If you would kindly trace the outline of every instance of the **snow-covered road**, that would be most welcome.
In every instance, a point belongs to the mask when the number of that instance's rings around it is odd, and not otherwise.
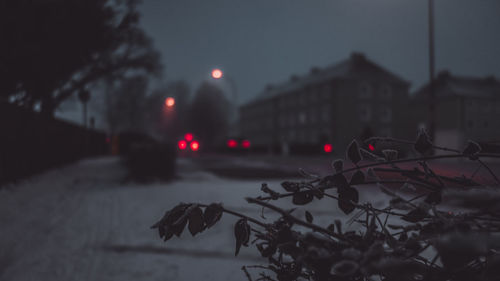
[[[162,242],[154,231],[149,228],[164,212],[180,202],[198,202],[202,203],[223,202],[225,207],[255,217],[259,217],[260,209],[245,202],[244,197],[260,194],[261,180],[243,181],[222,179],[201,170],[192,162],[186,159],[179,160],[179,179],[168,183],[141,184],[124,181],[125,171],[117,158],[109,157],[85,160],[70,166],[48,172],[0,190],[0,280],[10,281],[25,280],[198,280],[247,280],[241,269],[241,265],[258,264],[261,260],[255,248],[243,248],[238,257],[234,258],[234,241],[232,227],[236,219],[225,214],[219,224],[193,238],[187,231],[181,238],[174,237],[166,243]],[[315,217],[315,221],[326,224],[341,216],[334,201],[322,200],[307,208]],[[271,188],[281,191],[278,180],[267,181]],[[292,207],[286,202],[280,202],[281,206]],[[296,214],[303,215],[303,209]]]

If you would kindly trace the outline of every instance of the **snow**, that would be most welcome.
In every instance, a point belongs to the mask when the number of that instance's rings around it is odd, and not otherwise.
[[[0,280],[201,280],[246,280],[240,266],[266,263],[260,257],[255,247],[243,248],[238,257],[234,257],[234,241],[232,227],[237,218],[224,214],[220,223],[193,238],[187,231],[179,238],[175,237],[164,243],[150,226],[168,210],[180,202],[196,202],[203,203],[222,202],[226,208],[259,218],[260,208],[246,203],[243,197],[259,195],[262,182],[257,180],[245,181],[222,179],[201,170],[188,159],[179,159],[179,179],[171,182],[157,182],[146,184],[127,182],[125,172],[118,158],[106,157],[81,161],[75,164],[45,173],[0,190]],[[349,218],[340,213],[334,200],[324,199],[306,207],[315,217],[315,222],[325,226],[337,219],[345,220]],[[361,202],[375,198],[381,203],[386,199],[373,196],[379,192],[361,192]],[[281,192],[280,180],[267,181],[270,188]],[[277,202],[279,207],[293,208],[289,199]],[[268,219],[277,218],[272,213],[264,212]],[[300,209],[294,213],[302,217],[305,209]]]

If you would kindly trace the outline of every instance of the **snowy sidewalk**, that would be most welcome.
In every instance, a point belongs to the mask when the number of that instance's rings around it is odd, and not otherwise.
[[[242,181],[222,179],[200,170],[191,161],[184,159],[179,160],[179,179],[169,183],[142,184],[123,182],[125,171],[117,158],[101,158],[82,161],[76,164],[46,173],[0,190],[0,280],[10,281],[25,280],[203,280],[247,280],[240,268],[244,265],[258,264],[261,260],[255,247],[243,248],[238,257],[234,258],[234,241],[232,228],[236,218],[225,215],[217,225],[193,238],[187,230],[181,238],[174,237],[166,243],[160,240],[156,232],[148,228],[168,210],[180,202],[198,202],[202,203],[223,202],[225,207],[255,217],[259,217],[260,209],[247,204],[243,197],[260,194],[261,181]],[[307,208],[316,216],[315,221],[327,224],[340,216],[336,203],[330,200],[323,200]],[[267,181],[270,187],[281,192],[280,181]],[[288,202],[280,202],[281,206],[292,207]]]

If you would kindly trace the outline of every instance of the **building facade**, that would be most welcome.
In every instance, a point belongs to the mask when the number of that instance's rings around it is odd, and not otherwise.
[[[331,143],[335,152],[343,152],[350,141],[363,135],[372,135],[401,137],[408,134],[408,128],[405,118],[407,112],[409,83],[366,58],[363,54],[353,53],[349,58],[337,64],[323,68],[313,67],[309,73],[301,76],[294,75],[287,81],[278,85],[270,85],[253,101],[240,107],[240,127],[244,136],[252,141],[254,147],[265,147],[277,151],[295,147],[320,146],[325,143]]]
[[[436,126],[434,143],[440,146],[444,146],[457,149],[462,149],[468,140],[472,140],[483,143],[500,142],[500,82],[493,77],[480,78],[456,76],[445,71],[438,74],[434,82],[435,96],[435,109],[436,113],[435,128]],[[412,97],[411,102],[415,126],[423,127],[428,123],[429,85],[427,84],[420,88]]]

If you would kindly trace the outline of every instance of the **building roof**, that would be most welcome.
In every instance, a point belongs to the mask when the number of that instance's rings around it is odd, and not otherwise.
[[[409,85],[410,83],[366,58],[362,53],[352,53],[349,59],[344,60],[339,63],[328,66],[324,68],[313,67],[309,73],[300,76],[296,75],[292,75],[288,81],[273,85],[269,85],[253,100],[249,103],[254,103],[272,98],[278,95],[295,91],[306,87],[310,85],[314,85],[323,83],[333,79],[344,79],[364,77],[368,79],[381,79],[381,78],[405,85]]]
[[[464,97],[487,98],[500,98],[500,81],[491,76],[484,78],[457,76],[451,75],[448,71],[444,71],[439,73],[434,83],[436,98],[443,98],[457,96]],[[416,100],[423,100],[428,98],[429,88],[429,83],[423,86],[413,95]]]

